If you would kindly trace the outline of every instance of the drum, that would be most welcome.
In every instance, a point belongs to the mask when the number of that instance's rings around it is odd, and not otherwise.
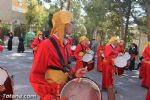
[[[4,85],[5,82],[8,77],[8,73],[6,72],[7,71],[1,68],[0,69],[0,84],[1,86]]]
[[[94,56],[92,54],[88,53],[86,53],[82,58],[83,63],[84,62],[88,62],[87,63],[91,61],[92,61]]]
[[[127,52],[122,56],[127,60],[129,60],[131,57],[129,53]]]
[[[75,51],[76,47],[76,45],[72,45],[71,48],[72,51]]]
[[[123,56],[120,56],[116,57],[116,59],[114,61],[115,66],[119,68],[122,68],[126,66],[127,65],[127,61]]]
[[[1,99],[0,100],[2,99],[3,100],[12,100],[12,98],[6,98],[5,99],[4,94],[6,95],[10,95],[13,94],[13,89],[12,84],[13,86],[12,81],[11,76],[10,78],[7,72],[7,71],[0,67],[0,86],[4,86],[5,88],[5,90],[1,91],[0,92],[0,97]]]
[[[102,100],[102,94],[100,89],[97,84],[93,81],[87,78],[76,78],[72,80],[67,83],[62,89],[60,94],[60,98],[67,98],[67,100]]]

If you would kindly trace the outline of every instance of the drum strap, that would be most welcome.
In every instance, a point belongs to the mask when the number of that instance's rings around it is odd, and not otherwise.
[[[63,56],[62,55],[59,47],[57,43],[54,38],[51,37],[49,38],[55,48],[56,51],[60,60],[60,63],[64,68],[61,70],[66,73],[66,72],[70,72],[70,68],[66,65],[65,65]]]

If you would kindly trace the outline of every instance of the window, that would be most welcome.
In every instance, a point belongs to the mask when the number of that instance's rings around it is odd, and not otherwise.
[[[19,5],[22,6],[22,0],[18,0]]]

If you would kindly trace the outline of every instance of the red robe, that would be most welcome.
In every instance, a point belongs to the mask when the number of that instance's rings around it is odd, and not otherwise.
[[[69,37],[69,39],[67,39],[67,45],[66,43],[67,50],[69,55],[68,55],[71,61],[72,53],[71,47],[72,45],[72,41]]]
[[[104,88],[108,88],[109,86],[113,86],[113,81],[114,67],[114,62],[113,61],[116,56],[115,48],[114,48],[110,45],[106,45],[104,49],[104,59],[103,66],[102,81],[102,87]]]
[[[44,40],[39,40],[38,38],[34,38],[33,43],[32,41],[31,47],[32,49],[38,46],[39,46],[39,44]],[[35,57],[37,50],[35,51],[33,51],[34,57]]]
[[[116,49],[116,51],[118,54],[123,53],[123,55],[126,51],[124,46],[120,45],[118,45]],[[116,68],[117,73],[119,76],[123,74],[125,69],[126,68]]]
[[[149,87],[145,100],[150,100],[150,89]]]
[[[103,64],[103,60],[102,62],[103,59],[102,54],[103,50],[103,46],[99,46],[97,50],[97,70],[100,72],[102,72],[103,66],[102,67]]]
[[[2,45],[0,45],[0,52],[3,52],[3,48],[4,49]]]
[[[80,52],[83,52],[83,47],[82,49],[81,44],[78,44],[74,53],[74,55],[76,59],[76,65],[75,69],[76,71],[81,68],[83,68],[82,56],[79,55]]]
[[[56,96],[56,91],[57,93],[60,88],[57,87],[59,87],[58,84],[48,84],[45,79],[45,73],[47,70],[49,65],[50,66],[57,66],[58,68],[62,68],[64,67],[60,64],[60,60],[55,48],[54,47],[50,40],[48,39],[45,40],[40,44],[35,58],[33,64],[32,69],[30,75],[30,82],[34,90],[41,98],[40,100],[50,100]],[[66,49],[65,46],[62,46],[58,38],[54,35],[52,37],[54,38],[58,45],[63,56],[65,63],[66,65],[67,63],[67,56],[66,52],[67,53],[65,49]]]
[[[142,55],[143,59],[142,64],[140,69],[140,73],[142,77],[142,86],[149,87],[150,87],[150,74],[149,76],[150,70],[150,63],[149,64],[143,61],[146,60],[144,61],[149,61],[150,62],[150,46],[149,46],[145,48]]]

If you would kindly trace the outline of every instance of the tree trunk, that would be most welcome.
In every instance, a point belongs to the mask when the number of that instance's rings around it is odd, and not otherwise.
[[[124,31],[123,18],[123,14],[121,5],[121,1],[120,0],[116,0],[118,4],[119,8],[119,15],[120,19],[121,25],[120,29],[121,27],[121,31],[120,35],[121,39],[124,39]]]
[[[69,12],[70,8],[71,2],[72,1],[68,0],[67,9]]]
[[[150,40],[150,6],[147,6],[147,14],[148,18],[147,19],[148,23],[147,21],[148,30],[147,37],[149,42]]]
[[[60,1],[60,8],[62,11],[64,4],[65,3],[61,0]]]
[[[126,22],[125,31],[124,38],[125,44],[127,40],[126,40],[128,32],[129,20],[130,15],[131,11],[131,4],[132,4],[131,0],[129,0],[128,4],[128,8],[126,18]]]

